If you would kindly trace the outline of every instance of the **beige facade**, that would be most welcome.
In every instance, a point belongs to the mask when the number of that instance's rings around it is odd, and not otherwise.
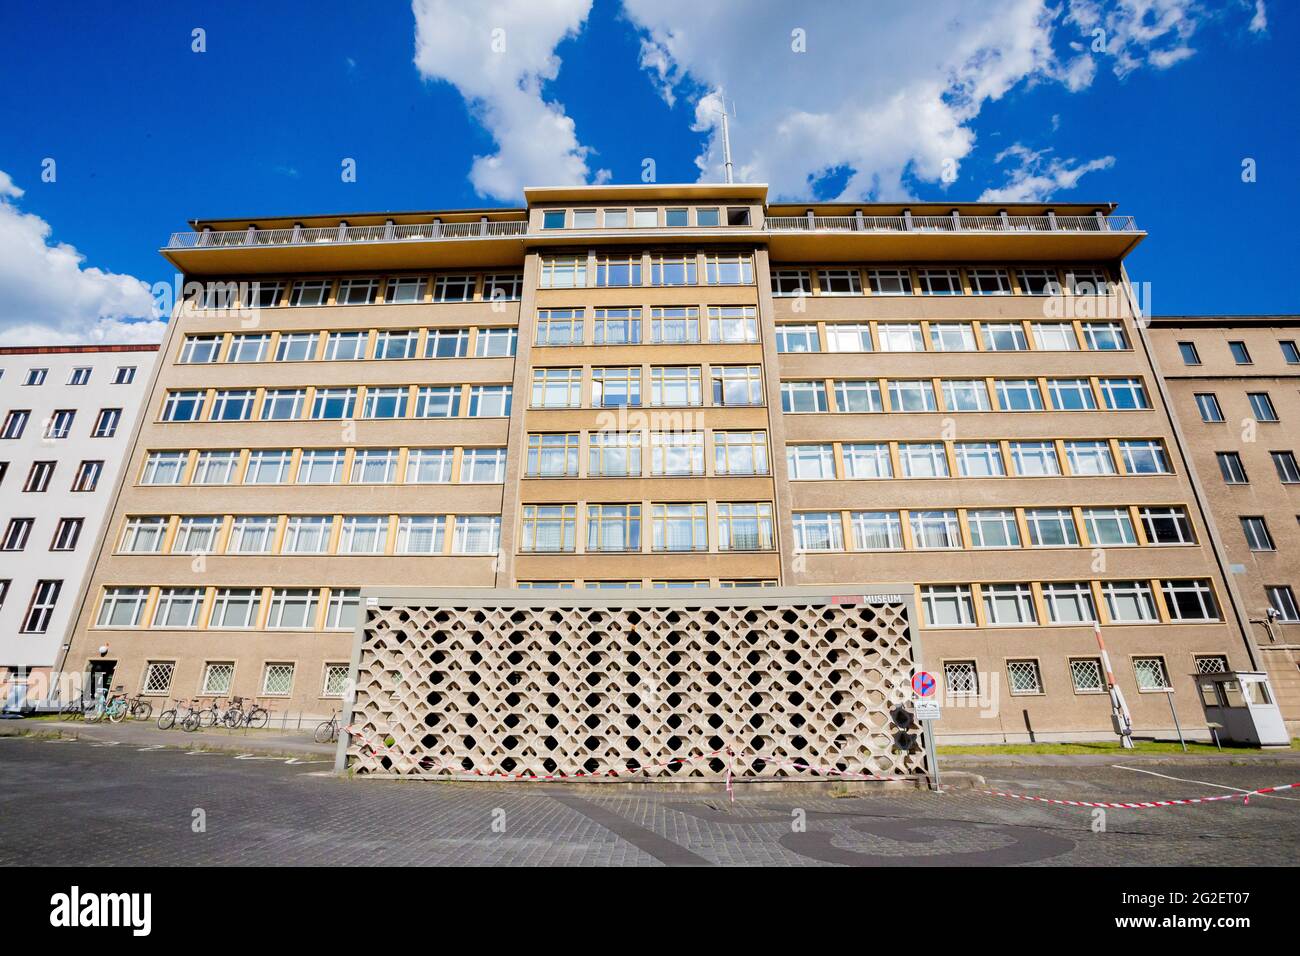
[[[1300,532],[1300,470],[1296,423],[1300,418],[1300,315],[1267,316],[1158,317],[1151,320],[1149,333],[1183,437],[1203,488],[1253,636],[1290,729],[1300,727]]]
[[[762,185],[530,188],[527,209],[204,222],[174,236],[163,253],[193,282],[237,284],[228,310],[216,286],[178,311],[82,609],[65,668],[113,660],[115,683],[171,697],[259,695],[279,713],[318,715],[339,706],[359,588],[826,586],[913,581],[924,661],[950,698],[939,731],[950,740],[1091,738],[1111,732],[1091,619],[1098,619],[1139,732],[1171,732],[1168,686],[1185,729],[1205,731],[1190,675],[1200,669],[1253,664],[1141,334],[1134,323],[1122,261],[1144,234],[1109,206],[768,206]]]

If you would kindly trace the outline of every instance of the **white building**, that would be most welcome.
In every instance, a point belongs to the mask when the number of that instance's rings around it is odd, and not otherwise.
[[[97,548],[98,537],[137,421],[157,353],[157,345],[106,345],[90,346],[0,348],[0,707],[46,696],[47,679],[73,619],[79,595]]]

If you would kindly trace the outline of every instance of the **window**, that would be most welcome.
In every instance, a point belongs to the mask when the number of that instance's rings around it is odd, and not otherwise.
[[[66,517],[59,520],[50,547],[50,551],[71,551],[75,550],[84,522],[84,518],[70,518]]]
[[[254,516],[234,516],[226,551],[229,554],[269,554],[273,549],[277,518],[271,515],[258,515]]]
[[[330,484],[342,482],[345,453],[343,449],[305,449],[301,456],[297,478],[297,484]]]
[[[748,207],[728,207],[726,211],[728,226],[746,226],[750,225],[750,211]]]
[[[877,329],[881,350],[885,352],[920,352],[925,351],[925,342],[920,323],[879,323]]]
[[[704,460],[704,436],[702,432],[692,431],[675,432],[651,432],[650,437],[652,460],[652,475],[675,476],[703,475],[705,471]]]
[[[136,370],[136,366],[120,366],[115,371],[113,384],[130,384],[134,381]]]
[[[461,483],[502,483],[505,477],[506,459],[506,449],[499,447],[494,448],[466,448],[463,453],[460,477]]]
[[[921,293],[928,295],[962,295],[963,291],[959,269],[918,269],[917,274]]]
[[[294,515],[287,518],[285,534],[281,549],[283,554],[322,554],[328,552],[333,520],[329,515]]]
[[[595,321],[593,341],[597,345],[616,345],[637,344],[641,342],[641,308],[606,308],[595,310]],[[570,344],[580,344],[581,334],[578,339]]]
[[[1277,612],[1279,621],[1286,623],[1300,622],[1300,606],[1297,602],[1292,586],[1287,585],[1271,585],[1265,587],[1270,606]]]
[[[111,587],[105,589],[96,623],[97,627],[135,627],[140,625],[150,589],[143,587]]]
[[[21,551],[26,547],[34,522],[33,518],[24,517],[20,518],[12,518],[7,525],[3,538],[0,538],[0,551]]]
[[[820,269],[819,274],[820,291],[822,295],[862,295],[862,290],[860,272],[856,269]]]
[[[841,413],[876,413],[883,412],[883,402],[880,384],[874,380],[833,380],[833,385],[837,411]],[[814,383],[820,388],[820,383]]]
[[[1139,517],[1142,523],[1149,543],[1155,545],[1174,545],[1191,544],[1195,542],[1188,516],[1182,507],[1139,507]]]
[[[945,408],[948,412],[972,412],[989,411],[991,406],[986,384],[982,379],[972,379],[968,380],[944,380],[942,384]]]
[[[215,394],[211,415],[211,421],[245,421],[251,419],[255,396],[255,389],[234,389],[218,390]]]
[[[990,477],[1003,477],[1006,473],[1000,447],[997,442],[959,442],[954,445],[954,451],[958,467],[958,474],[965,478]]]
[[[332,665],[327,663],[324,668],[321,698],[342,698],[347,690],[350,677],[350,665],[341,663]]]
[[[331,361],[347,361],[364,359],[368,345],[369,333],[360,331],[346,331],[342,332],[331,332],[327,339],[324,359]]]
[[[1074,378],[1072,379],[1048,379],[1048,390],[1053,410],[1096,410],[1096,402],[1087,378]]]
[[[395,481],[399,454],[397,449],[382,449],[367,448],[355,450],[350,477],[351,483],[376,484],[389,484]]]
[[[1102,583],[1102,589],[1108,612],[1114,623],[1136,623],[1153,622],[1157,620],[1157,616],[1153,594],[1149,583],[1145,581],[1109,581]]]
[[[377,333],[374,355],[375,360],[398,360],[416,357],[418,334],[417,330],[401,330],[399,331],[381,331]]]
[[[1206,423],[1221,423],[1225,420],[1215,393],[1196,393],[1194,397],[1202,421]]]
[[[757,406],[763,404],[761,371],[758,365],[747,366],[712,366],[710,372],[712,403],[716,406]]]
[[[7,439],[16,439],[21,438],[30,415],[30,410],[11,410],[7,414],[0,432],[0,438]]]
[[[1078,476],[1093,475],[1115,475],[1117,471],[1108,441],[1068,441],[1064,443],[1067,461],[1072,475]]]
[[[973,509],[968,511],[967,515],[972,547],[980,549],[1017,548],[1022,546],[1014,509],[995,509],[977,510]]]
[[[905,269],[872,269],[867,271],[872,294],[879,295],[909,295],[913,293],[909,271]]]
[[[229,693],[233,682],[234,664],[230,662],[208,662],[205,667],[201,693],[207,696],[224,696]]]
[[[48,488],[54,473],[56,464],[54,461],[35,461],[31,466],[23,490],[27,492],[45,492]]]
[[[306,390],[302,388],[295,389],[268,389],[265,393],[262,404],[260,417],[261,421],[284,421],[301,419],[304,407]]]
[[[1099,694],[1105,691],[1100,658],[1071,658],[1069,663],[1072,685],[1076,694]]]
[[[150,451],[144,461],[144,471],[140,473],[140,485],[178,485],[185,476],[185,467],[190,457],[189,451]]]
[[[990,626],[1019,626],[1034,625],[1038,624],[1031,585],[1018,583],[1008,584],[985,584],[981,586],[982,597],[986,620]]]
[[[187,336],[184,340],[178,361],[181,364],[208,364],[217,362],[223,341],[223,337],[219,335],[205,335],[201,336]]]
[[[524,552],[573,552],[576,546],[576,505],[524,505],[522,509],[520,550]]]
[[[289,696],[292,687],[294,668],[294,663],[268,663],[265,667],[262,684],[262,694],[266,696]]]
[[[245,363],[260,362],[265,359],[270,340],[270,333],[261,334],[238,334],[233,336],[226,361],[230,363]]]
[[[281,484],[288,481],[292,460],[292,452],[286,449],[274,450],[256,449],[250,452],[247,468],[244,477],[244,484]]]
[[[817,328],[815,324],[799,325],[788,325],[784,324],[776,326],[776,345],[778,353],[811,353],[820,352],[820,341]]]
[[[1279,342],[1284,359],[1287,364],[1300,364],[1300,348],[1294,340],[1284,340]]]
[[[887,443],[844,443],[842,447],[842,457],[844,468],[844,478],[849,479],[887,479],[893,477],[892,463]]]
[[[1007,271],[1002,269],[967,269],[967,274],[970,284],[971,292],[976,295],[1010,295],[1012,291],[1010,277]]]
[[[1062,625],[1091,624],[1097,620],[1091,588],[1087,582],[1054,582],[1043,584],[1041,588],[1050,623]]]
[[[301,280],[294,283],[290,290],[289,305],[295,307],[321,306],[327,304],[333,280],[329,279]]]
[[[445,547],[445,519],[441,516],[432,515],[418,516],[404,516],[399,519],[396,552],[400,554],[441,554]]]
[[[750,503],[739,503],[719,502],[717,506],[718,524],[718,551],[762,551],[773,550],[774,544],[772,505],[766,502]]]
[[[791,480],[830,480],[836,477],[833,445],[828,443],[813,445],[787,445],[786,452],[788,475]]]
[[[587,535],[586,550],[590,552],[633,552],[641,550],[641,506],[637,504],[590,504],[587,508]]]
[[[633,224],[635,228],[653,228],[658,226],[658,210],[653,208],[647,209],[638,208],[633,211]]]
[[[1025,509],[1025,517],[1030,547],[1050,547],[1077,546],[1079,542],[1076,528],[1071,510],[1067,508]]]
[[[1265,518],[1261,516],[1242,516],[1240,520],[1243,532],[1249,547],[1253,551],[1272,551],[1276,550],[1273,540],[1268,530]]]
[[[705,254],[705,263],[706,285],[748,285],[753,283],[753,266],[751,256],[745,252],[737,254]],[[749,210],[744,210],[746,218]]]
[[[652,504],[652,549],[658,552],[703,551],[708,549],[706,507],[705,503],[686,503],[682,504]]]
[[[672,228],[684,228],[689,225],[688,218],[688,209],[684,207],[677,207],[665,209],[665,226]]]
[[[318,388],[314,396],[311,414],[312,420],[341,420],[350,419],[354,417],[357,394],[357,388]]]
[[[1074,295],[1109,295],[1112,291],[1105,272],[1099,269],[1075,269],[1067,273],[1067,283]]]
[[[914,547],[918,549],[944,549],[953,550],[962,548],[962,537],[957,512],[952,510],[932,510],[926,511],[914,510],[910,512],[909,519]]]
[[[168,522],[168,518],[161,516],[130,517],[125,524],[119,550],[125,553],[161,553]]]
[[[440,275],[435,278],[433,296],[433,302],[465,302],[472,301],[477,283],[476,276],[469,274],[457,274],[455,275]]]
[[[718,208],[714,207],[702,207],[696,209],[696,225],[699,227],[716,227],[720,225],[720,213]]]
[[[38,386],[44,384],[48,373],[48,368],[41,368],[29,368],[22,384],[25,386]]]
[[[792,517],[796,548],[801,551],[842,551],[844,546],[843,537],[843,528],[840,513],[836,512],[795,512]]]
[[[642,285],[642,257],[640,253],[630,254],[598,254],[595,258],[595,287],[629,287]]]
[[[950,698],[969,698],[978,697],[979,691],[978,674],[975,661],[945,661],[944,666],[944,675],[946,694]]]
[[[700,342],[699,312],[697,307],[679,307],[675,308],[652,308],[650,342],[658,344],[673,344],[696,343]]]
[[[1042,395],[1035,379],[999,379],[995,383],[1000,409],[1004,411],[1039,411],[1044,409]]]
[[[945,478],[950,476],[946,454],[943,443],[917,443],[901,442],[898,446],[898,454],[902,478]]]
[[[1185,365],[1190,366],[1197,366],[1201,364],[1201,360],[1197,349],[1195,343],[1187,341],[1183,341],[1178,343],[1179,352]]]
[[[197,390],[168,392],[164,404],[162,422],[180,422],[197,421],[201,418],[206,395],[205,391]]]
[[[154,610],[151,626],[157,628],[193,628],[197,626],[203,602],[204,592],[202,588],[189,588],[171,587],[160,589],[158,600]]]
[[[1136,546],[1137,539],[1128,508],[1085,508],[1083,512],[1083,520],[1090,544],[1099,547]]]
[[[651,404],[655,406],[698,406],[702,404],[702,390],[700,368],[692,366],[685,367],[651,367]]]
[[[583,317],[584,313],[582,309],[551,309],[538,311],[535,345],[539,347],[582,345],[584,338]]]
[[[851,512],[850,519],[854,549],[859,551],[880,550],[900,550],[904,548],[901,520],[898,512],[888,511],[871,511],[869,512]]]
[[[273,590],[267,620],[267,627],[271,629],[311,629],[315,627],[318,592],[314,589],[286,588]]]
[[[755,308],[751,306],[710,306],[708,310],[709,322],[709,341],[716,343],[753,343],[758,341],[758,332]]]
[[[991,351],[1020,351],[1028,349],[1028,344],[1022,323],[985,323],[981,326],[985,349]]]
[[[1119,446],[1127,474],[1133,475],[1142,474],[1170,474],[1171,470],[1163,444],[1157,440],[1119,440]]]
[[[46,633],[50,624],[63,582],[59,580],[37,580],[29,606],[20,628],[21,633]]]
[[[366,391],[362,407],[362,419],[397,419],[406,417],[407,411],[408,389],[404,386],[391,387],[369,386]]]
[[[331,590],[327,606],[325,628],[333,630],[349,630],[355,627],[360,608],[360,594],[359,589],[349,588],[336,588]]]
[[[500,547],[500,515],[456,515],[456,525],[454,539],[451,543],[452,554],[495,554]]]
[[[141,693],[145,695],[155,695],[166,696],[169,692],[175,668],[175,661],[148,661],[142,685]]]
[[[632,477],[641,475],[641,434],[637,432],[616,432],[603,431],[589,433],[588,477]]]
[[[249,628],[257,626],[262,594],[261,589],[247,588],[219,588],[216,592],[209,618],[208,627],[220,629],[231,629]]]
[[[385,304],[402,304],[417,303],[423,301],[428,280],[421,276],[412,277],[393,277],[388,279],[385,290]]]
[[[581,406],[582,378],[582,368],[543,368],[533,370],[531,404],[537,408],[576,408]]]
[[[1038,661],[1033,660],[1007,660],[1007,668],[1010,694],[1014,696],[1027,695],[1038,695],[1044,693]]]
[[[1127,336],[1121,322],[1088,322],[1082,324],[1085,339],[1088,349],[1099,351],[1128,350],[1129,346]]]
[[[587,286],[587,254],[542,256],[540,264],[539,288],[582,288]]]
[[[1113,410],[1134,410],[1150,408],[1145,389],[1141,380],[1136,378],[1110,378],[1098,380],[1106,408]]]
[[[937,404],[932,382],[928,380],[889,380],[889,387],[891,411],[920,412],[937,411]]]
[[[389,521],[387,515],[367,515],[363,516],[345,516],[342,521],[342,527],[338,547],[338,554],[383,554],[386,547]]]
[[[874,351],[870,324],[864,323],[831,323],[826,325],[827,346],[829,351],[839,353],[857,353]],[[814,330],[810,351],[818,351],[814,326],[808,326]],[[795,352],[801,349],[790,349]]]
[[[526,473],[527,477],[574,477],[578,476],[579,434],[575,433],[540,434],[529,434],[527,438],[527,450]]]
[[[1216,456],[1221,474],[1226,484],[1248,484],[1248,478],[1239,454],[1235,452],[1217,452]]]
[[[416,418],[434,418],[455,417],[460,413],[461,390],[460,386],[424,386],[419,389],[414,413]]]
[[[1014,473],[1018,477],[1060,476],[1061,470],[1054,444],[1049,441],[1015,441],[1008,444]]]
[[[1270,396],[1267,392],[1255,392],[1247,395],[1252,411],[1253,416],[1257,422],[1266,423],[1274,423],[1279,420]]]
[[[217,535],[221,528],[222,518],[215,516],[182,516],[179,521],[177,533],[171,548],[172,554],[185,554],[196,555],[215,551]]]
[[[1287,484],[1300,483],[1300,467],[1294,453],[1290,451],[1274,451],[1270,453],[1280,481]]]
[[[522,299],[523,277],[522,273],[499,273],[484,275],[483,299],[494,302],[515,301]]]
[[[1029,268],[1017,269],[1017,273],[1022,291],[1025,295],[1060,295],[1062,291],[1058,275],[1055,269]]]
[[[774,297],[807,296],[812,294],[810,271],[806,269],[772,269],[771,274],[772,293]]]
[[[657,287],[670,287],[693,286],[698,284],[698,269],[697,256],[693,254],[680,254],[654,253],[650,255],[651,263],[650,285]]]
[[[816,381],[781,382],[782,411],[787,413],[806,412],[827,412],[828,406],[824,383]],[[875,386],[878,392],[879,386]]]
[[[96,460],[83,460],[79,464],[71,486],[71,492],[94,492],[103,470],[104,462]]]
[[[967,585],[923,585],[921,590],[923,618],[927,627],[936,628],[972,626],[976,623],[971,588]]]
[[[118,408],[105,408],[100,410],[92,430],[91,437],[96,438],[110,438],[114,436],[121,420],[122,410]]]
[[[277,362],[304,361],[314,360],[319,338],[317,334],[309,332],[302,333],[282,333],[278,341],[275,354]]]
[[[547,210],[543,212],[543,228],[547,230],[558,229],[563,229],[566,225],[566,210]]]
[[[1171,688],[1163,657],[1139,657],[1133,659],[1134,674],[1136,683],[1140,691],[1165,691]]]
[[[1240,341],[1230,341],[1228,343],[1231,355],[1235,363],[1239,365],[1248,365],[1253,363],[1245,342]]]
[[[56,410],[46,422],[43,438],[47,440],[58,440],[67,438],[70,433],[75,416],[75,410],[68,410]]]
[[[935,351],[968,352],[978,350],[972,326],[967,323],[945,322],[933,322],[929,325],[931,345]]]
[[[638,366],[626,367],[592,368],[592,407],[633,407],[641,405],[641,368]]]

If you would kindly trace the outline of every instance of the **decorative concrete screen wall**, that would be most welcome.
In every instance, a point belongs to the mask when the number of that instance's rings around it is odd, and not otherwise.
[[[770,589],[628,592],[620,597],[597,591],[440,590],[365,592],[352,665],[355,699],[339,758],[359,773],[446,778],[589,776],[612,779],[707,780],[724,778],[813,779],[845,774],[903,777],[927,772],[920,744],[906,752],[898,750],[893,706],[910,700],[914,659],[911,589]]]

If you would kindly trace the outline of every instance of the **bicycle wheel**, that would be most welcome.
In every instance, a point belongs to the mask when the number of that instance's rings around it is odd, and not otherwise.
[[[254,728],[261,728],[266,726],[269,722],[269,712],[261,707],[254,707],[248,714],[247,721],[247,725]]]
[[[181,724],[182,728],[186,731],[191,733],[197,731],[201,724],[199,713],[193,711],[186,715]]]
[[[336,733],[335,723],[331,720],[320,723],[315,730],[314,737],[317,743],[325,743],[335,739]]]
[[[240,725],[242,717],[242,713],[238,710],[232,709],[225,714],[223,724],[229,729],[237,729]]]
[[[164,730],[170,729],[175,725],[176,721],[177,713],[175,709],[166,709],[160,713],[157,722],[158,728]]]
[[[114,723],[121,723],[127,714],[127,707],[125,701],[119,701],[112,705],[107,710],[107,716],[110,721]]]
[[[153,707],[149,701],[137,700],[132,706],[130,710],[130,716],[134,719],[144,721],[149,720],[152,715]]]
[[[215,726],[218,721],[218,713],[214,705],[213,707],[204,710],[199,713],[199,722],[200,726],[206,729]]]
[[[84,703],[80,700],[74,700],[62,705],[60,709],[60,719],[69,721],[84,718]]]

